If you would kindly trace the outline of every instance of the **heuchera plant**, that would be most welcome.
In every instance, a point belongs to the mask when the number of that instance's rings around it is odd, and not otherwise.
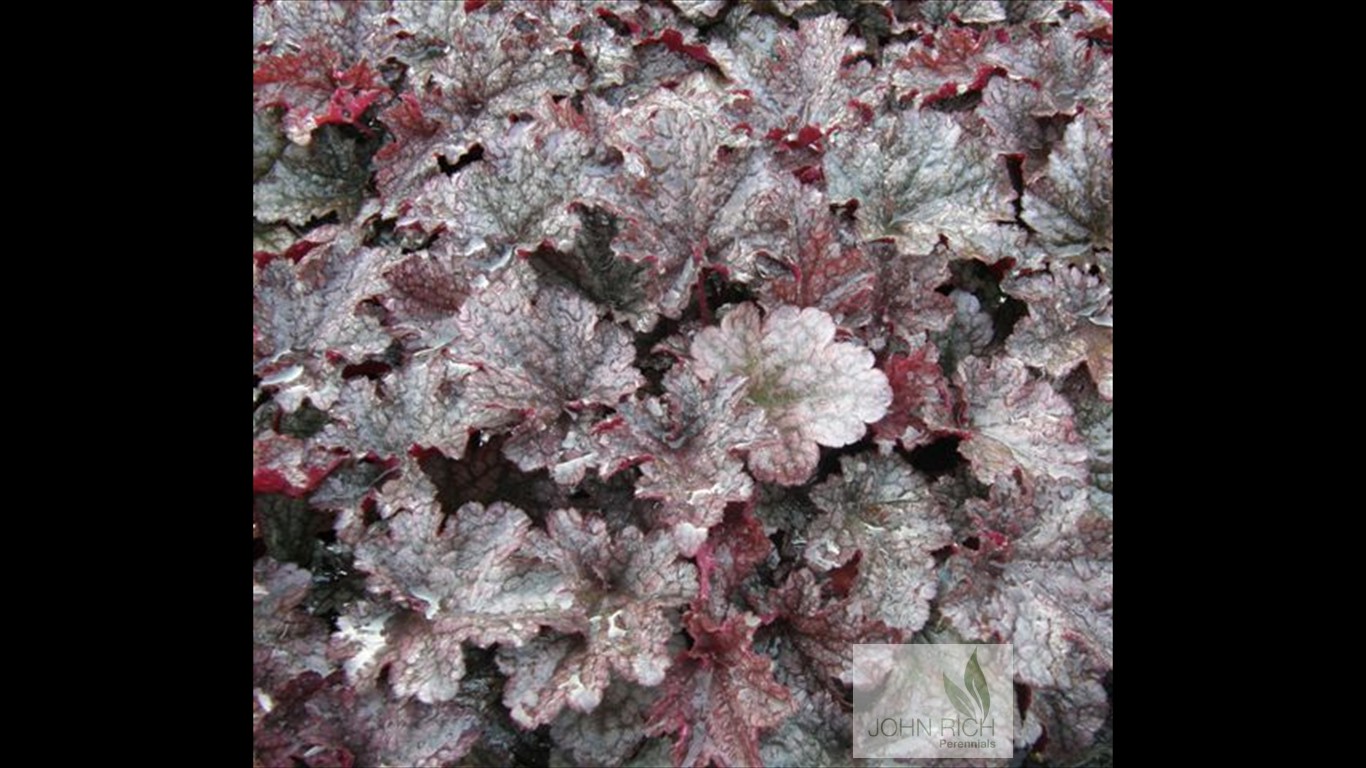
[[[1013,642],[1016,653],[1016,755],[1060,763],[1084,757],[1107,739],[1112,653],[1112,2],[1053,0],[516,0],[309,2],[254,2],[254,764],[259,765],[851,765],[849,706],[855,642]]]

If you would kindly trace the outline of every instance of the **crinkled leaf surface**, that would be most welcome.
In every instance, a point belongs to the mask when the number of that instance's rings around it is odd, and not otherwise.
[[[606,141],[623,154],[623,166],[604,193],[604,204],[623,224],[613,246],[618,255],[633,262],[651,264],[654,275],[650,293],[663,315],[676,319],[686,305],[703,266],[712,229],[723,223],[721,212],[731,198],[751,191],[741,183],[750,177],[747,164],[749,140],[743,135],[728,131],[720,114],[725,96],[699,73],[672,90],[660,89],[618,114],[607,131]],[[744,205],[727,207],[727,215],[744,215]]]
[[[618,408],[620,419],[602,432],[605,475],[627,465],[639,465],[640,476],[635,483],[637,496],[661,501],[660,521],[672,527],[676,542],[685,556],[693,555],[711,527],[719,523],[727,503],[748,501],[753,491],[753,482],[735,452],[746,449],[762,432],[763,413],[743,406],[745,381],[735,378],[705,382],[695,376],[688,365],[678,364],[664,375],[665,396],[624,401]]]
[[[737,97],[728,108],[735,120],[745,124],[758,135],[794,141],[803,128],[815,129],[813,142],[854,118],[849,102],[856,99],[870,104],[878,101],[868,63],[858,56],[865,50],[863,41],[847,33],[848,22],[835,14],[801,19],[794,31],[767,15],[749,14],[733,27],[733,35],[710,46],[721,69],[734,84]]]
[[[527,541],[545,537],[521,510],[500,502],[487,506],[471,501],[447,519],[434,499],[400,509],[375,528],[356,548],[356,566],[370,574],[370,591],[390,595],[394,600],[422,614],[431,624],[431,631],[484,646],[497,642],[520,644],[534,637],[542,624],[564,624],[575,600],[562,574],[551,565],[519,552]]]
[[[344,134],[335,126],[325,126],[310,135],[311,141],[307,146],[280,141],[278,124],[272,113],[256,116],[254,127],[254,164],[253,215],[258,222],[285,222],[301,226],[334,214],[341,220],[349,220],[358,210],[369,178],[368,161],[371,148],[360,140]]]
[[[406,78],[410,90],[380,116],[394,137],[377,155],[377,182],[388,201],[387,212],[401,209],[409,200],[421,197],[424,186],[441,178],[440,158],[453,165],[475,146],[500,141],[508,132],[510,117],[537,110],[537,104],[553,95],[564,96],[574,92],[584,76],[572,62],[572,42],[550,28],[529,3],[517,3],[506,9],[478,8],[461,2],[399,2],[392,5],[386,38],[389,52],[407,67]]]
[[[1011,642],[1015,645],[1017,679],[1036,689],[1028,715],[1043,722],[1049,736],[1050,753],[1062,758],[1085,747],[1104,718],[1106,697],[1099,678],[1113,665],[1113,609],[1112,522],[1093,505],[1086,489],[1070,481],[1041,481],[1031,490],[1014,483],[996,485],[986,500],[971,499],[966,506],[972,521],[966,532],[977,538],[977,549],[962,547],[948,561],[940,607],[945,620],[965,636],[989,642]]]
[[[1056,380],[1060,380],[1079,364],[1085,362],[1101,395],[1112,400],[1113,364],[1112,302],[1109,288],[1100,277],[1074,266],[1058,265],[1053,272],[1022,277],[1004,286],[1004,290],[1029,304],[1029,316],[1020,320],[1008,341],[1008,350],[1027,365],[1041,368]]]
[[[990,359],[971,357],[960,362],[957,377],[968,405],[968,418],[971,434],[959,446],[959,452],[971,462],[973,473],[983,482],[992,484],[1021,470],[1026,478],[1086,479],[1087,450],[1076,430],[1070,405],[1044,379],[1031,375],[1024,364],[1015,358],[1007,356]]]
[[[892,238],[902,253],[929,253],[943,235],[953,242],[971,231],[998,220],[1011,220],[1005,162],[995,156],[981,140],[962,130],[952,116],[942,112],[908,109],[881,115],[863,129],[842,131],[831,137],[824,168],[831,203],[857,202],[858,235],[864,241]]]
[[[646,715],[657,690],[617,680],[609,685],[604,693],[601,705],[588,714],[565,708],[551,726],[551,732],[557,744],[570,753],[576,765],[621,765],[634,752],[645,736]]]
[[[855,344],[835,341],[836,326],[828,314],[814,308],[780,307],[764,318],[754,304],[743,304],[726,316],[719,327],[705,329],[696,336],[691,351],[699,375],[705,380],[738,376],[746,378],[746,402],[765,413],[765,435],[750,449],[749,470],[761,481],[795,485],[806,481],[816,467],[819,445],[839,447],[861,439],[868,423],[881,419],[891,401],[891,390],[883,373],[873,368],[873,354]]]
[[[314,40],[303,43],[300,52],[264,57],[254,73],[254,98],[257,108],[280,107],[286,109],[283,119],[284,132],[294,144],[309,145],[318,126],[330,124],[357,124],[369,107],[389,92],[378,75],[363,60],[343,71],[340,55]]]
[[[892,387],[893,399],[886,416],[874,425],[874,432],[879,443],[884,445],[896,442],[908,449],[929,441],[938,435],[957,431],[957,424],[953,414],[954,398],[939,364],[937,348],[928,342],[922,334],[908,351],[892,354],[882,366]]]
[[[547,517],[551,548],[540,555],[560,568],[581,611],[575,618],[576,634],[565,637],[542,636],[519,648],[502,648],[499,663],[509,677],[504,698],[514,720],[526,728],[550,722],[566,706],[583,713],[596,709],[613,674],[650,687],[661,683],[671,660],[666,645],[676,628],[665,612],[683,605],[697,593],[696,567],[678,558],[678,551],[669,536],[660,530],[646,536],[633,526],[612,537],[603,518],[561,508]]]
[[[462,361],[479,368],[467,378],[466,395],[476,427],[518,426],[504,450],[524,471],[548,467],[559,482],[576,483],[598,459],[586,431],[592,426],[577,413],[592,405],[614,405],[644,383],[633,363],[634,353],[629,332],[603,319],[599,307],[565,288],[554,286],[535,291],[531,275],[507,274],[504,281],[465,303],[457,323]]]
[[[358,455],[372,452],[382,456],[399,456],[414,446],[438,449],[449,456],[460,456],[465,450],[470,430],[470,417],[464,401],[462,383],[471,368],[456,364],[443,350],[426,358],[412,360],[397,370],[372,381],[364,377],[357,377],[345,383],[331,411],[332,422],[317,438],[318,443],[344,447]]]
[[[1061,258],[1089,255],[1091,248],[1112,248],[1112,142],[1100,121],[1087,113],[1073,121],[1067,128],[1062,142],[1054,147],[1045,175],[1026,188],[1022,200],[1022,220],[1036,230],[1050,252]]]
[[[527,107],[535,108],[501,134],[482,143],[482,159],[448,176],[440,173],[426,182],[418,199],[398,220],[400,225],[417,225],[429,232],[443,230],[441,236],[454,253],[468,257],[480,254],[490,263],[500,263],[516,251],[529,251],[543,242],[567,251],[574,241],[579,221],[569,207],[580,196],[591,196],[595,181],[607,173],[594,157],[596,150],[588,118],[577,112],[569,101],[556,103],[547,97]]]
[[[689,614],[686,621],[694,642],[684,658],[670,670],[662,692],[650,714],[649,735],[676,734],[672,755],[675,766],[704,768],[713,762],[719,766],[762,766],[758,740],[761,731],[781,724],[794,710],[790,692],[773,679],[771,660],[753,652],[753,637],[760,620],[752,614],[736,613],[723,622],[714,622],[703,614]]]
[[[858,573],[851,594],[863,601],[867,616],[909,633],[918,630],[929,616],[929,605],[937,590],[932,552],[951,542],[951,531],[933,502],[924,480],[895,454],[841,459],[841,476],[833,477],[812,491],[812,500],[825,513],[812,522],[807,532],[806,561],[816,568],[827,570],[842,566],[859,554]]]
[[[790,173],[774,176],[761,192],[747,202],[749,213],[743,223],[745,234],[734,238],[738,254],[729,258],[732,265],[751,264],[766,306],[772,308],[787,304],[799,307],[816,307],[830,314],[844,326],[855,327],[868,323],[877,275],[874,267],[859,248],[840,241],[837,223],[823,195],[810,185],[801,185]]]
[[[263,558],[256,563],[254,570],[254,606],[253,623],[254,645],[253,678],[258,689],[267,695],[296,676],[305,672],[328,673],[331,668],[322,654],[323,644],[319,642],[319,633],[327,631],[325,623],[303,611],[302,604],[311,587],[312,578],[309,572],[291,563],[280,563],[271,558]]]
[[[334,402],[341,385],[345,363],[361,363],[369,357],[381,357],[393,339],[365,302],[385,289],[380,274],[391,257],[386,251],[358,246],[349,236],[308,252],[297,264],[286,258],[277,258],[255,268],[254,333],[254,367],[264,386],[276,387],[276,400],[286,412],[295,410],[306,396],[316,407],[326,409]]]

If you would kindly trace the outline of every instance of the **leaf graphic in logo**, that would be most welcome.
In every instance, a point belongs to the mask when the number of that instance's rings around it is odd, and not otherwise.
[[[985,720],[989,712],[990,702],[990,697],[985,676],[977,659],[977,652],[974,650],[967,664],[964,675],[964,685],[979,705],[982,713],[981,719]]]
[[[943,675],[945,692],[955,708],[966,718],[973,718],[974,716],[969,698],[963,690],[949,679],[946,673],[942,673]]]

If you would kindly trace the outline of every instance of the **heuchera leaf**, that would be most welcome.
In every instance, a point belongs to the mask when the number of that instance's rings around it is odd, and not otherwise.
[[[694,645],[669,672],[661,695],[651,712],[648,735],[677,734],[672,752],[675,767],[705,768],[712,763],[723,768],[763,765],[758,740],[761,730],[777,726],[794,711],[791,693],[773,679],[771,660],[753,652],[753,636],[760,619],[750,613],[735,613],[723,622],[715,622],[704,614],[689,613],[685,620]]]
[[[358,246],[350,235],[308,252],[296,264],[287,258],[277,258],[255,267],[254,333],[254,373],[262,378],[262,385],[276,389],[275,400],[287,412],[296,410],[306,396],[319,409],[329,408],[339,393],[345,366],[383,355],[392,340],[375,314],[369,311],[365,302],[385,289],[380,274],[389,259],[387,252]]]
[[[506,455],[526,471],[547,467],[558,482],[571,485],[581,480],[585,471],[599,461],[587,432],[592,425],[578,415],[593,405],[614,405],[645,382],[633,364],[634,350],[629,332],[603,319],[597,306],[565,288],[554,286],[534,291],[532,275],[508,274],[499,286],[492,287],[466,303],[456,324],[460,335],[458,357],[479,369],[467,378],[466,394],[475,427],[485,428],[516,427],[505,448]]]
[[[1016,483],[997,484],[986,500],[972,499],[966,505],[972,522],[964,533],[976,538],[976,549],[962,547],[948,560],[940,606],[944,619],[964,636],[989,642],[1012,642],[1016,648],[1016,679],[1034,688],[1028,716],[1043,723],[1048,733],[1048,754],[1061,761],[1085,748],[1104,719],[1107,698],[1099,680],[1112,665],[1113,641],[1112,609],[1113,575],[1110,519],[1093,507],[1086,489],[1070,481],[1040,480],[1032,490]]]
[[[866,128],[839,132],[831,138],[824,168],[832,203],[857,202],[857,232],[862,241],[893,238],[901,253],[928,253],[944,236],[953,242],[994,221],[1012,219],[1004,161],[996,157],[980,140],[962,130],[952,116],[941,112],[911,109],[880,115]]]
[[[357,124],[369,106],[388,93],[388,89],[364,60],[342,71],[340,55],[310,39],[299,52],[267,57],[260,62],[253,77],[255,103],[258,110],[275,106],[287,108],[283,122],[285,133],[297,145],[308,145],[317,127],[329,124]]]
[[[856,595],[837,596],[831,579],[823,582],[807,567],[792,572],[780,590],[775,590],[775,607],[778,617],[775,626],[814,671],[825,678],[835,678],[846,684],[852,683],[853,661],[854,644],[893,642],[893,635],[883,623],[870,619],[865,609],[865,601]]]
[[[968,418],[971,434],[959,446],[959,452],[971,462],[973,474],[984,483],[993,484],[1022,470],[1025,478],[1068,478],[1083,482],[1086,477],[1087,450],[1076,430],[1069,405],[1044,379],[1031,376],[1023,363],[1011,356],[989,359],[970,357],[959,363],[957,380],[968,405]]]
[[[1099,276],[1090,275],[1078,267],[1057,265],[1052,272],[1022,277],[1003,284],[1003,291],[1028,302],[1030,315],[1017,323],[1008,342],[1008,351],[1026,364],[1043,369],[1056,380],[1060,380],[1079,364],[1085,362],[1101,395],[1112,400],[1113,364],[1112,300],[1109,289]]]
[[[847,34],[848,21],[836,15],[800,19],[795,32],[767,15],[749,14],[736,24],[732,40],[721,40],[711,46],[722,71],[736,84],[732,91],[738,96],[727,108],[735,121],[745,125],[756,134],[794,147],[812,144],[854,119],[857,112],[848,105],[852,100],[875,104],[878,100],[868,64],[859,58],[865,47],[860,39]]]
[[[268,697],[291,679],[306,672],[328,674],[330,666],[322,653],[324,646],[319,640],[320,633],[326,634],[326,623],[302,611],[301,605],[309,593],[312,580],[309,572],[290,563],[280,563],[268,557],[258,560],[254,568],[254,602],[253,625],[254,643],[253,676],[258,698],[263,695]]]
[[[579,220],[569,207],[577,198],[592,196],[594,181],[607,173],[600,164],[590,122],[567,101],[556,103],[547,97],[527,106],[529,111],[506,131],[483,142],[481,160],[450,175],[438,174],[426,182],[417,200],[397,219],[400,226],[417,225],[431,234],[439,231],[453,253],[465,257],[480,255],[490,264],[500,264],[514,253],[528,252],[543,242],[566,251],[573,245]]]
[[[334,214],[341,220],[349,220],[357,213],[369,177],[368,155],[365,147],[354,138],[346,136],[334,127],[328,126],[319,130],[314,141],[306,147],[287,143],[275,155],[268,139],[254,147],[263,153],[253,156],[257,167],[262,169],[253,186],[253,215],[257,222],[285,222],[301,226]],[[261,130],[271,131],[269,118],[261,122]]]
[[[606,141],[623,154],[623,165],[604,194],[603,205],[622,221],[622,230],[612,244],[619,257],[652,265],[651,295],[663,315],[676,319],[685,307],[705,262],[711,230],[721,224],[720,213],[732,196],[748,190],[740,183],[750,176],[747,169],[750,142],[744,135],[727,132],[720,111],[725,97],[701,74],[694,74],[674,89],[658,89],[631,107],[618,113],[607,131]],[[731,215],[744,215],[743,206],[730,206]]]
[[[698,551],[696,557],[699,572],[700,590],[693,607],[694,612],[704,612],[718,620],[729,616],[744,602],[736,592],[738,587],[752,577],[757,566],[768,559],[773,549],[771,541],[766,537],[763,526],[754,516],[747,505],[733,505],[728,508],[722,524],[712,529],[705,543]]]
[[[461,759],[481,737],[481,718],[476,711],[453,704],[431,707],[416,701],[401,702],[388,699],[379,690],[358,695],[347,686],[341,672],[335,672],[325,678],[313,672],[299,676],[273,700],[253,736],[253,752],[259,764],[315,767],[364,765],[400,765],[427,768],[441,768]]]
[[[753,483],[740,460],[733,452],[745,449],[762,433],[763,413],[742,406],[745,382],[739,378],[702,382],[685,363],[678,363],[664,375],[665,396],[625,401],[618,406],[619,418],[599,429],[604,460],[602,472],[606,476],[628,466],[637,465],[641,474],[635,484],[637,496],[663,502],[657,520],[672,527],[675,540],[684,556],[692,556],[706,537],[708,529],[720,522],[727,503],[748,501],[753,491]]]
[[[656,690],[618,680],[610,684],[604,693],[601,705],[588,714],[565,708],[551,726],[551,733],[556,743],[568,751],[578,765],[623,765],[644,738],[647,712],[655,697]]]
[[[1044,99],[1050,113],[1076,114],[1079,107],[1098,114],[1108,115],[1112,112],[1113,92],[1113,71],[1111,54],[1084,34],[1093,24],[1086,18],[1094,13],[1089,4],[1071,3],[1080,13],[1074,13],[1066,23],[1015,33],[1009,45],[995,47],[986,55],[989,61],[1007,70],[1012,78],[1020,78],[1034,85]]]
[[[1021,219],[1037,231],[1046,248],[1058,258],[1088,257],[1092,248],[1112,248],[1112,142],[1100,122],[1087,112],[1067,127],[1062,143],[1054,147],[1046,174],[1024,190]]]
[[[824,571],[846,564],[857,555],[861,555],[852,595],[863,601],[867,616],[909,633],[919,630],[929,615],[929,604],[936,592],[933,551],[951,543],[951,531],[933,502],[923,479],[896,455],[841,458],[841,475],[828,480],[812,490],[812,500],[825,514],[813,520],[807,532],[806,562]]]
[[[734,237],[737,254],[729,258],[730,266],[753,265],[747,269],[760,279],[760,294],[766,306],[773,309],[786,303],[801,308],[816,307],[829,313],[844,327],[858,327],[871,320],[870,306],[877,273],[859,248],[840,242],[837,224],[822,193],[808,185],[802,185],[788,173],[774,178],[753,198],[746,201],[750,213],[742,222],[746,234]]]
[[[886,360],[882,367],[888,377],[893,393],[893,399],[886,416],[874,425],[874,433],[880,445],[898,443],[908,450],[946,432],[957,432],[957,425],[953,415],[954,398],[939,365],[937,348],[928,342],[922,333],[909,351],[895,353]]]
[[[539,553],[541,558],[556,565],[564,575],[577,610],[572,624],[576,635],[557,637],[542,635],[521,648],[502,648],[498,664],[509,677],[503,700],[517,723],[528,728],[551,722],[564,706],[588,713],[598,706],[613,672],[627,680],[652,687],[662,682],[670,661],[666,645],[676,628],[664,612],[687,603],[697,592],[696,567],[678,558],[678,551],[666,533],[659,530],[647,536],[630,526],[614,537],[609,534],[604,519],[561,508],[548,515],[549,549]]]
[[[519,3],[503,12],[466,8],[463,2],[426,3],[400,2],[391,6],[387,31],[388,52],[407,66],[406,79],[411,89],[380,116],[395,137],[377,156],[377,182],[386,199],[388,213],[399,209],[430,181],[441,180],[439,156],[452,165],[475,146],[500,141],[514,116],[535,111],[542,100],[574,93],[583,75],[572,63],[571,41],[555,34],[537,14],[523,11],[529,4]]]
[[[392,599],[420,614],[428,623],[407,622],[401,629],[400,642],[418,644],[408,654],[444,651],[467,639],[482,647],[497,642],[519,645],[534,637],[542,624],[564,624],[575,599],[559,569],[519,552],[545,534],[530,528],[530,520],[518,509],[500,502],[487,506],[474,502],[467,503],[447,520],[434,500],[396,511],[356,546],[356,566],[370,574],[369,588],[372,593],[389,595]],[[418,679],[430,672],[416,669],[412,690],[436,698],[453,693],[463,667],[452,662],[446,669],[453,678],[442,682]]]
[[[815,308],[780,307],[764,318],[754,304],[744,304],[731,311],[717,328],[708,328],[698,333],[690,349],[698,373],[705,381],[740,375],[746,378],[746,401],[765,414],[765,431],[749,452],[749,467],[757,480],[793,485],[807,481],[817,464],[819,444],[838,448],[861,439],[868,423],[875,422],[884,415],[893,395],[883,372],[874,369],[872,353],[851,343],[834,341],[836,327],[829,315]]]
[[[933,33],[922,36],[911,42],[905,53],[892,64],[890,78],[893,85],[893,96],[901,105],[918,107],[942,106],[982,90],[993,76],[1003,71],[987,59],[986,54],[995,44],[997,38],[993,33],[965,27],[945,27]]]
[[[368,453],[389,457],[401,455],[413,447],[435,448],[450,456],[459,456],[464,453],[469,436],[471,419],[463,397],[463,381],[472,368],[456,364],[443,349],[423,359],[413,359],[398,369],[372,381],[365,377],[356,377],[345,383],[330,413],[333,421],[315,438],[319,444],[344,447],[359,456]]]

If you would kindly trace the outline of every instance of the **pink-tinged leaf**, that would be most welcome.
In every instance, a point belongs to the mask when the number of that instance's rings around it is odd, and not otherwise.
[[[1086,479],[1087,450],[1075,428],[1071,408],[1046,380],[1032,375],[1020,360],[1008,356],[987,360],[971,356],[959,364],[956,379],[968,404],[968,422],[971,433],[957,449],[971,463],[973,474],[984,483],[995,484],[1022,471],[1026,479],[1054,478],[1081,481]]]
[[[747,447],[760,433],[763,415],[742,405],[744,382],[737,379],[706,383],[698,379],[686,364],[679,363],[664,375],[665,396],[625,401],[618,406],[619,418],[599,430],[603,456],[602,473],[608,475],[629,466],[638,466],[641,474],[635,484],[636,496],[663,502],[658,521],[671,527],[677,544],[684,555],[691,557],[705,538],[708,529],[720,522],[727,503],[748,501],[753,491],[753,482],[744,470],[743,461],[732,453]]]
[[[575,635],[560,638],[544,635],[519,648],[503,648],[498,662],[509,677],[504,700],[517,724],[530,728],[552,721],[565,706],[583,713],[596,709],[613,674],[646,686],[658,686],[671,662],[667,644],[677,627],[667,614],[697,595],[697,571],[692,564],[679,559],[677,548],[662,530],[646,536],[633,526],[612,537],[603,518],[584,515],[573,509],[558,509],[547,516],[548,548],[538,557],[559,567],[583,612],[575,617]]]
[[[580,412],[593,405],[613,406],[645,382],[633,364],[634,350],[629,332],[603,319],[597,306],[564,288],[554,286],[533,291],[531,276],[513,272],[465,304],[457,322],[462,360],[479,368],[467,380],[466,394],[476,427],[517,427],[504,452],[525,471],[548,467],[559,482],[575,484],[598,459],[588,431],[593,425]]]
[[[857,111],[850,107],[850,102],[879,103],[882,90],[873,78],[871,66],[860,57],[866,47],[861,39],[847,33],[848,21],[834,14],[801,19],[795,32],[768,15],[750,14],[735,24],[733,34],[712,44],[720,68],[732,82],[736,98],[726,107],[734,122],[747,124],[758,136],[766,136],[775,130],[781,138],[790,133],[792,142],[805,126],[825,135],[857,121]]]
[[[875,290],[871,302],[875,316],[891,337],[912,338],[926,331],[937,332],[947,328],[954,310],[953,301],[936,290],[950,280],[949,249],[941,244],[924,253],[901,253],[892,241],[879,241],[863,244],[859,249],[876,270]]]
[[[651,712],[648,733],[651,737],[668,733],[676,734],[672,756],[675,767],[704,768],[713,763],[721,768],[764,765],[759,750],[759,733],[780,725],[794,710],[791,692],[774,680],[771,659],[755,654],[753,647],[754,631],[761,621],[752,614],[736,613],[723,622],[715,622],[703,614],[689,614],[686,621],[694,642],[684,659],[674,665],[665,680],[662,693]]]
[[[606,141],[623,154],[623,166],[611,179],[603,204],[621,223],[621,231],[612,245],[618,255],[633,262],[650,265],[653,273],[649,291],[663,315],[677,319],[689,301],[704,264],[713,229],[724,224],[724,216],[745,216],[743,204],[726,205],[734,197],[752,193],[748,160],[750,139],[727,130],[719,113],[726,97],[701,74],[689,77],[675,89],[659,89],[616,116],[607,132]]]
[[[758,194],[747,200],[747,217],[733,221],[741,230],[732,237],[733,247],[727,262],[737,277],[751,276],[766,306],[774,308],[787,303],[801,308],[815,307],[830,313],[840,325],[854,328],[870,321],[869,307],[875,290],[876,272],[859,248],[839,242],[837,223],[823,194],[811,186],[802,184],[789,174],[773,175]]]
[[[570,96],[583,85],[583,75],[572,62],[572,41],[557,34],[523,2],[502,9],[468,12],[456,3],[403,3],[393,5],[388,46],[395,58],[407,65],[406,81],[412,88],[381,115],[394,140],[380,149],[375,158],[377,187],[386,200],[386,213],[402,210],[410,199],[422,199],[424,185],[441,180],[441,160],[453,167],[477,146],[486,148],[501,141],[505,134],[552,96]]]
[[[926,0],[915,8],[928,21],[936,25],[943,25],[953,21],[965,24],[988,24],[1007,20],[1007,13],[1000,0]]]
[[[903,107],[945,107],[979,93],[995,75],[1003,73],[1002,69],[988,59],[987,54],[997,43],[995,34],[966,27],[947,27],[916,39],[908,45],[906,52],[892,63],[890,77],[893,87],[893,98]]]
[[[1031,491],[1016,483],[997,484],[986,499],[969,500],[967,508],[973,522],[965,532],[976,549],[962,545],[946,564],[946,585],[939,604],[945,620],[967,638],[991,642],[1012,642],[1016,648],[1016,678],[1033,689],[1027,717],[1042,723],[1048,732],[1047,755],[1062,762],[1086,747],[1105,717],[1105,694],[1099,680],[1113,665],[1113,595],[1112,522],[1092,504],[1086,489],[1070,482],[1040,481]]]
[[[819,678],[836,679],[847,685],[852,683],[853,645],[860,643],[882,643],[894,641],[893,633],[883,624],[870,618],[864,601],[858,595],[838,596],[832,579],[822,586],[821,580],[806,567],[791,573],[782,587],[772,593],[773,603],[768,607],[775,611],[779,620],[773,624]]]
[[[460,634],[438,631],[436,625],[421,614],[409,610],[384,608],[362,600],[352,604],[349,610],[337,619],[337,630],[331,638],[329,657],[342,662],[349,682],[360,692],[376,687],[382,669],[387,669],[386,678],[393,693],[403,699],[411,697],[428,704],[450,701],[456,697],[465,668]]]
[[[838,448],[863,438],[867,425],[885,416],[892,394],[884,374],[874,368],[872,352],[851,343],[834,341],[836,327],[829,315],[817,309],[782,306],[763,318],[755,304],[744,304],[731,311],[718,327],[704,329],[694,339],[691,352],[699,376],[708,381],[740,376],[746,378],[745,401],[765,414],[764,434],[749,451],[749,467],[757,480],[792,485],[804,483],[816,468],[819,444]]]
[[[752,576],[757,566],[768,559],[773,550],[772,544],[765,534],[764,527],[754,516],[747,505],[735,505],[728,508],[722,524],[714,528],[696,555],[699,573],[700,589],[694,610],[704,612],[718,620],[731,614],[739,602],[735,593],[738,587]]]
[[[866,128],[840,132],[831,137],[824,168],[831,202],[843,204],[857,200],[857,232],[862,241],[892,238],[902,253],[929,253],[943,235],[952,241],[993,222],[1013,218],[1004,160],[994,155],[983,141],[963,131],[951,115],[940,112],[909,109],[880,115]]]
[[[1035,229],[1047,249],[1058,259],[1082,257],[1089,260],[1091,248],[1112,248],[1112,142],[1103,125],[1088,113],[1074,120],[1067,128],[1063,141],[1055,146],[1045,175],[1024,190],[1021,219]]]
[[[296,498],[307,496],[346,458],[343,454],[312,442],[284,435],[269,434],[254,440],[254,493],[282,494]]]
[[[1026,364],[1043,369],[1056,380],[1061,380],[1080,363],[1085,363],[1101,395],[1112,400],[1113,363],[1112,300],[1109,288],[1101,279],[1075,266],[1057,265],[1053,271],[1014,279],[1002,286],[1006,292],[1027,302],[1030,315],[1017,323],[1008,342],[1008,351]]]
[[[440,107],[438,113],[448,116],[451,133],[473,133],[479,141],[489,140],[507,126],[509,116],[534,108],[536,101],[553,96],[570,96],[585,84],[583,74],[572,62],[572,41],[558,34],[531,3],[517,2],[498,9],[484,8],[471,11],[456,3],[402,3],[392,5],[389,43],[394,56],[409,67],[406,76],[413,90]]]
[[[1081,108],[1098,115],[1111,115],[1113,99],[1113,67],[1111,54],[1093,42],[1083,33],[1091,28],[1081,13],[1059,26],[1042,27],[1016,32],[1008,45],[993,47],[987,58],[994,64],[1007,70],[1012,78],[1023,79],[1036,86],[1050,113],[1074,114]]]
[[[383,0],[318,0],[314,2],[262,2],[253,4],[254,49],[258,65],[274,56],[314,48],[335,53],[343,63],[357,62],[372,52],[383,29],[388,3]],[[384,57],[370,59],[377,62]]]
[[[391,289],[378,299],[390,311],[386,321],[395,335],[408,341],[410,347],[424,348],[441,347],[456,336],[455,320],[459,309],[472,287],[481,283],[481,273],[476,266],[453,250],[449,240],[442,239],[430,248],[409,255],[385,270],[384,277]]]
[[[315,130],[322,125],[333,124],[357,125],[366,109],[390,92],[377,75],[363,60],[344,70],[338,53],[310,41],[300,52],[267,57],[260,61],[253,77],[255,106],[258,111],[270,107],[280,107],[286,110],[283,119],[284,132],[296,145],[308,145]]]
[[[545,535],[530,528],[531,522],[521,510],[501,502],[486,506],[471,501],[447,519],[435,499],[395,512],[380,525],[373,526],[365,540],[356,547],[356,567],[370,574],[369,591],[389,594],[394,600],[424,615],[435,633],[485,646],[498,642],[518,645],[534,637],[542,624],[563,624],[573,607],[574,597],[559,570],[517,552]]]
[[[287,412],[296,410],[306,396],[319,409],[328,409],[337,396],[346,364],[382,356],[392,340],[366,302],[384,289],[380,274],[391,256],[381,250],[359,247],[357,233],[349,232],[324,247],[312,249],[295,264],[290,259],[274,259],[254,267],[254,373],[262,378],[261,386],[274,389],[276,402]]]
[[[984,90],[981,104],[976,108],[976,113],[982,120],[986,130],[985,139],[998,153],[1018,158],[1021,164],[1021,182],[1030,185],[1046,171],[1049,153],[1052,147],[1062,140],[1069,116],[1057,114],[1037,85],[1024,81],[1001,78],[992,81]]]
[[[928,342],[923,334],[913,340],[914,344],[909,351],[895,353],[887,358],[882,367],[889,380],[894,395],[886,417],[874,425],[874,433],[879,444],[890,446],[898,442],[903,448],[910,449],[927,442],[944,433],[956,432],[958,426],[953,414],[954,397],[940,366],[937,348]]]
[[[929,615],[929,603],[935,596],[937,580],[932,552],[951,543],[952,532],[931,496],[924,480],[896,455],[876,455],[865,457],[846,457],[841,460],[842,475],[830,478],[812,491],[812,500],[824,513],[809,525],[805,558],[814,568],[829,570],[849,563],[856,555],[860,557],[851,595],[863,602],[867,617],[908,633],[918,631]]]

